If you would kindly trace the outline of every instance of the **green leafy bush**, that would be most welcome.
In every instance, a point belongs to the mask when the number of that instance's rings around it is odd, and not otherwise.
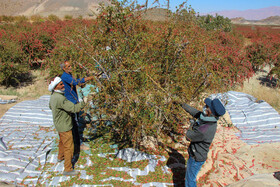
[[[30,18],[31,21],[36,22],[43,22],[44,20],[44,18],[42,16],[38,15],[32,15]]]
[[[24,61],[25,56],[21,50],[20,47],[14,37],[7,33],[3,30],[1,30],[0,39],[0,84],[7,86],[16,86],[30,78],[29,75],[27,66],[28,65],[23,63]]]
[[[1,63],[0,70],[0,83],[1,85],[5,85],[6,87],[11,86],[17,86],[21,85],[21,83],[28,81],[29,81],[32,79],[31,75],[28,71],[28,67],[24,65],[11,62],[5,62],[4,64],[0,58],[0,65]]]
[[[13,22],[15,19],[15,17],[11,16],[7,16],[3,15],[1,16],[0,17],[0,21],[3,22]]]
[[[50,21],[55,22],[61,19],[57,16],[53,14],[51,14],[46,18]]]
[[[201,27],[206,29],[207,30],[221,30],[226,32],[230,32],[232,31],[232,27],[231,20],[228,18],[224,18],[224,17],[220,15],[216,15],[215,17],[211,15],[207,15],[205,16],[198,16],[198,22]]]
[[[69,20],[73,19],[73,16],[71,15],[65,15],[64,18],[65,20]]]
[[[267,55],[267,50],[262,43],[253,43],[253,44],[249,46],[246,48],[248,55],[248,57],[252,64],[254,71],[258,71],[261,68],[266,64],[268,53]]]
[[[26,16],[20,15],[22,16],[16,16],[14,17],[14,21],[18,23],[22,23],[28,21],[28,18]]]
[[[49,60],[52,64],[53,73],[59,74],[58,64],[69,58],[75,66],[74,76],[79,77],[86,76],[87,72],[93,71],[103,73],[103,77],[94,81],[95,85],[99,87],[101,91],[91,100],[96,107],[91,110],[92,115],[101,114],[100,124],[110,131],[110,136],[123,145],[127,144],[139,148],[145,137],[152,136],[159,140],[161,135],[165,133],[175,132],[182,116],[180,108],[173,104],[173,100],[187,101],[199,100],[202,92],[222,91],[237,82],[241,84],[248,77],[252,74],[251,64],[245,61],[243,53],[239,53],[242,42],[229,33],[223,32],[219,29],[206,31],[197,24],[193,11],[177,11],[178,14],[173,15],[165,22],[155,22],[142,19],[140,13],[141,7],[128,5],[128,1],[112,1],[112,6],[102,7],[96,20],[85,21],[81,24],[71,21],[73,25],[63,32],[63,40],[59,41]],[[112,122],[114,126],[108,126],[108,121]],[[185,20],[189,20],[188,25]]]

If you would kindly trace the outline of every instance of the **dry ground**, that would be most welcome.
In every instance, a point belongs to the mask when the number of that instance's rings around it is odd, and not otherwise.
[[[8,109],[15,105],[15,104],[25,100],[33,100],[38,98],[43,95],[47,95],[50,94],[47,89],[48,87],[48,83],[46,80],[46,79],[48,75],[46,72],[37,71],[33,71],[32,74],[34,77],[34,82],[31,84],[24,87],[16,88],[18,89],[9,88],[3,87],[5,86],[0,87],[0,95],[10,95],[17,96],[17,103],[5,104],[0,105],[0,119],[8,110]]]
[[[269,86],[264,85],[262,84],[266,84],[270,85],[269,80],[266,79],[266,75],[267,75],[270,69],[267,65],[261,72],[257,72],[254,76],[247,81],[245,81],[243,87],[237,87],[235,91],[246,93],[253,96],[259,100],[263,100],[270,104],[272,107],[280,113],[280,89],[276,89]]]

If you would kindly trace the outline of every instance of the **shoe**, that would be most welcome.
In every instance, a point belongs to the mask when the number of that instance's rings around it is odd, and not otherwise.
[[[275,172],[273,176],[280,181],[280,171],[276,172]]]
[[[74,170],[68,172],[64,171],[63,174],[63,175],[70,176],[78,175],[80,173],[78,171]]]
[[[64,159],[59,159],[56,161],[60,162],[64,161]]]
[[[89,147],[83,144],[81,145],[80,146],[80,150],[84,150],[85,151],[91,149]]]

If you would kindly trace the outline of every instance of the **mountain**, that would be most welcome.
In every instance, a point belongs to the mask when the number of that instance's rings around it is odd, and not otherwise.
[[[272,16],[265,19],[259,20],[247,20],[241,17],[236,18],[232,18],[231,21],[234,24],[242,24],[259,25],[278,25],[279,27],[280,23],[280,16]]]
[[[0,0],[0,15],[15,16],[20,15],[24,15],[28,17],[35,15],[40,15],[45,17],[51,14],[57,15],[58,17],[62,18],[66,15],[70,15],[74,17],[83,16],[84,18],[93,16],[93,13],[97,13],[100,2],[105,5],[109,5],[111,0]],[[230,18],[232,21],[232,23],[241,24],[257,24],[280,25],[279,20],[280,12],[280,8],[278,5],[273,7],[264,8],[260,9],[239,11],[235,10],[221,11],[217,12],[213,12],[207,13],[214,16],[217,14]],[[149,9],[144,15],[144,19],[148,19],[156,21],[162,21],[166,20],[166,16],[168,11],[165,9]],[[205,13],[200,15],[207,15]]]
[[[234,18],[241,17],[247,20],[260,20],[273,16],[280,16],[280,7],[278,6],[272,6],[274,7],[270,7],[259,9],[250,9],[242,11],[236,10],[231,10],[212,12],[200,14],[202,15],[206,15],[208,14],[213,15],[215,16],[217,14],[222,16],[227,17],[231,19]]]
[[[99,3],[103,3],[108,6],[110,0],[0,0],[0,15],[15,16],[20,15],[29,16],[36,15],[47,16],[51,14],[58,15],[56,16],[63,17],[66,15],[71,15],[75,17],[81,16],[86,17],[92,16],[93,12],[97,12],[97,10]]]

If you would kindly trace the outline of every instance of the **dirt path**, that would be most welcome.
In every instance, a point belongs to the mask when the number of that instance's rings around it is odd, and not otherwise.
[[[9,109],[10,108],[16,104],[17,103],[13,103],[9,104],[1,104],[0,107],[1,105],[0,110],[0,118],[2,118],[2,117]]]
[[[17,95],[17,102],[9,104],[0,104],[0,118],[7,112],[9,108],[10,108],[16,104],[25,100],[32,100],[37,99],[41,96],[50,94],[48,90],[47,91],[48,85],[46,79],[48,75],[47,72],[36,71],[32,71],[34,72],[31,72],[34,77],[34,82],[31,84],[24,87],[18,88],[14,90],[14,89],[3,87],[5,86],[0,87],[0,93],[3,93],[0,95],[11,95],[15,96],[15,92]]]

